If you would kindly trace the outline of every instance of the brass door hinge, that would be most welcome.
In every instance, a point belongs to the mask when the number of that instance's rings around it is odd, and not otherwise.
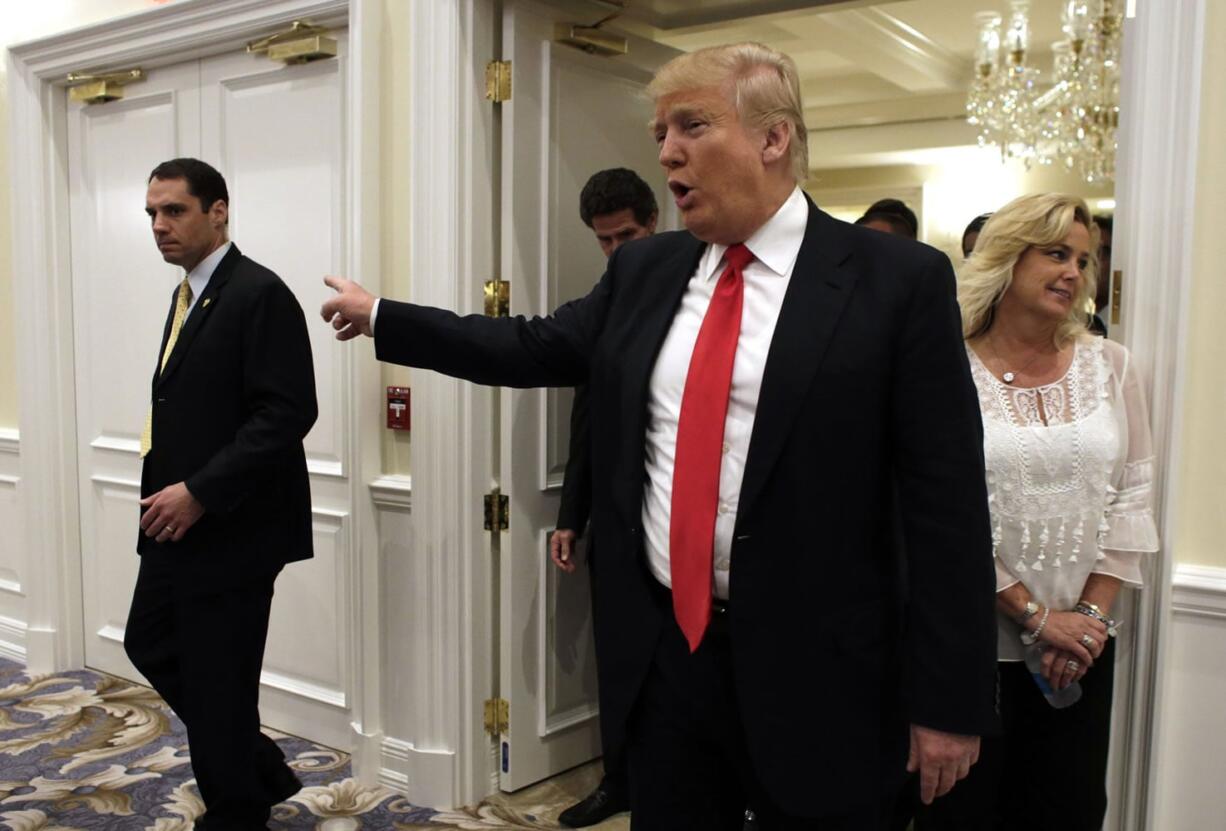
[[[486,80],[486,99],[496,103],[501,103],[511,100],[512,94],[512,61],[491,61],[487,63],[485,76]]]
[[[506,317],[510,316],[509,301],[510,284],[508,280],[491,280],[484,283],[484,312],[487,317]]]
[[[487,733],[496,738],[509,730],[509,703],[505,699],[494,698],[484,701],[484,726]]]
[[[124,95],[124,88],[128,83],[145,81],[145,72],[140,68],[100,74],[92,74],[76,72],[68,73],[67,80],[70,85],[69,92],[71,100],[92,105],[122,99]]]
[[[509,529],[509,497],[496,489],[491,493],[484,495],[484,529],[496,532]]]

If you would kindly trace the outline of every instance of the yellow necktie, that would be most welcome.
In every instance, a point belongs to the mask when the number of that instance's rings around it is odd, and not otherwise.
[[[192,292],[189,280],[185,277],[178,288],[175,308],[169,335],[159,363],[159,374],[165,367],[169,357],[172,352],[187,314],[192,298]],[[140,451],[141,459],[145,457],[151,449],[152,439],[152,408],[150,405],[140,439]]]

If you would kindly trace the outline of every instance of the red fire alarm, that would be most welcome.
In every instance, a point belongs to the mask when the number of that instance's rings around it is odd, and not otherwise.
[[[389,386],[387,390],[387,428],[395,430],[410,430],[410,391],[409,387]]]

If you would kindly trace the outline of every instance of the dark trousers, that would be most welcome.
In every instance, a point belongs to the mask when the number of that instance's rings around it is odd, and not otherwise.
[[[261,732],[258,708],[259,683],[276,571],[253,575],[232,575],[228,580],[202,579],[198,571],[166,557],[143,555],[125,633],[125,648],[131,661],[183,721],[187,729],[192,766],[206,810],[206,827],[238,831],[265,827],[272,806],[296,791],[299,785],[276,743]]]
[[[763,831],[874,831],[883,827],[882,806],[870,805],[852,814],[816,818],[788,816],[767,795],[751,766],[733,684],[731,654],[726,613],[716,613],[699,649],[691,655],[684,637],[673,619],[668,591],[661,591],[660,603],[668,607],[668,621],[630,722],[627,748],[630,767],[631,829],[639,831],[741,831],[746,805],[752,806]]]
[[[1109,640],[1103,653],[1081,682],[1082,698],[1069,708],[1055,709],[1048,704],[1022,662],[999,662],[1000,705],[1003,734],[982,739],[980,760],[949,794],[915,810],[915,831],[1032,831],[1039,828],[1066,831],[1101,831],[1107,808],[1106,780],[1114,677],[1114,640]],[[919,804],[913,785],[908,791],[912,806]],[[900,816],[896,827],[905,828],[905,819]]]

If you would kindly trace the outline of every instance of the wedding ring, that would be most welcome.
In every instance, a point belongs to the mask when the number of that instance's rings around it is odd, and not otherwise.
[[[1065,670],[1075,673],[1080,669],[1080,664],[1075,660],[1068,660],[1065,666]]]
[[[172,527],[168,525],[164,527],[163,531],[172,535],[175,533],[175,528]]]
[[[1097,644],[1097,641],[1087,633],[1082,635],[1080,641],[1087,649],[1091,648]]]

